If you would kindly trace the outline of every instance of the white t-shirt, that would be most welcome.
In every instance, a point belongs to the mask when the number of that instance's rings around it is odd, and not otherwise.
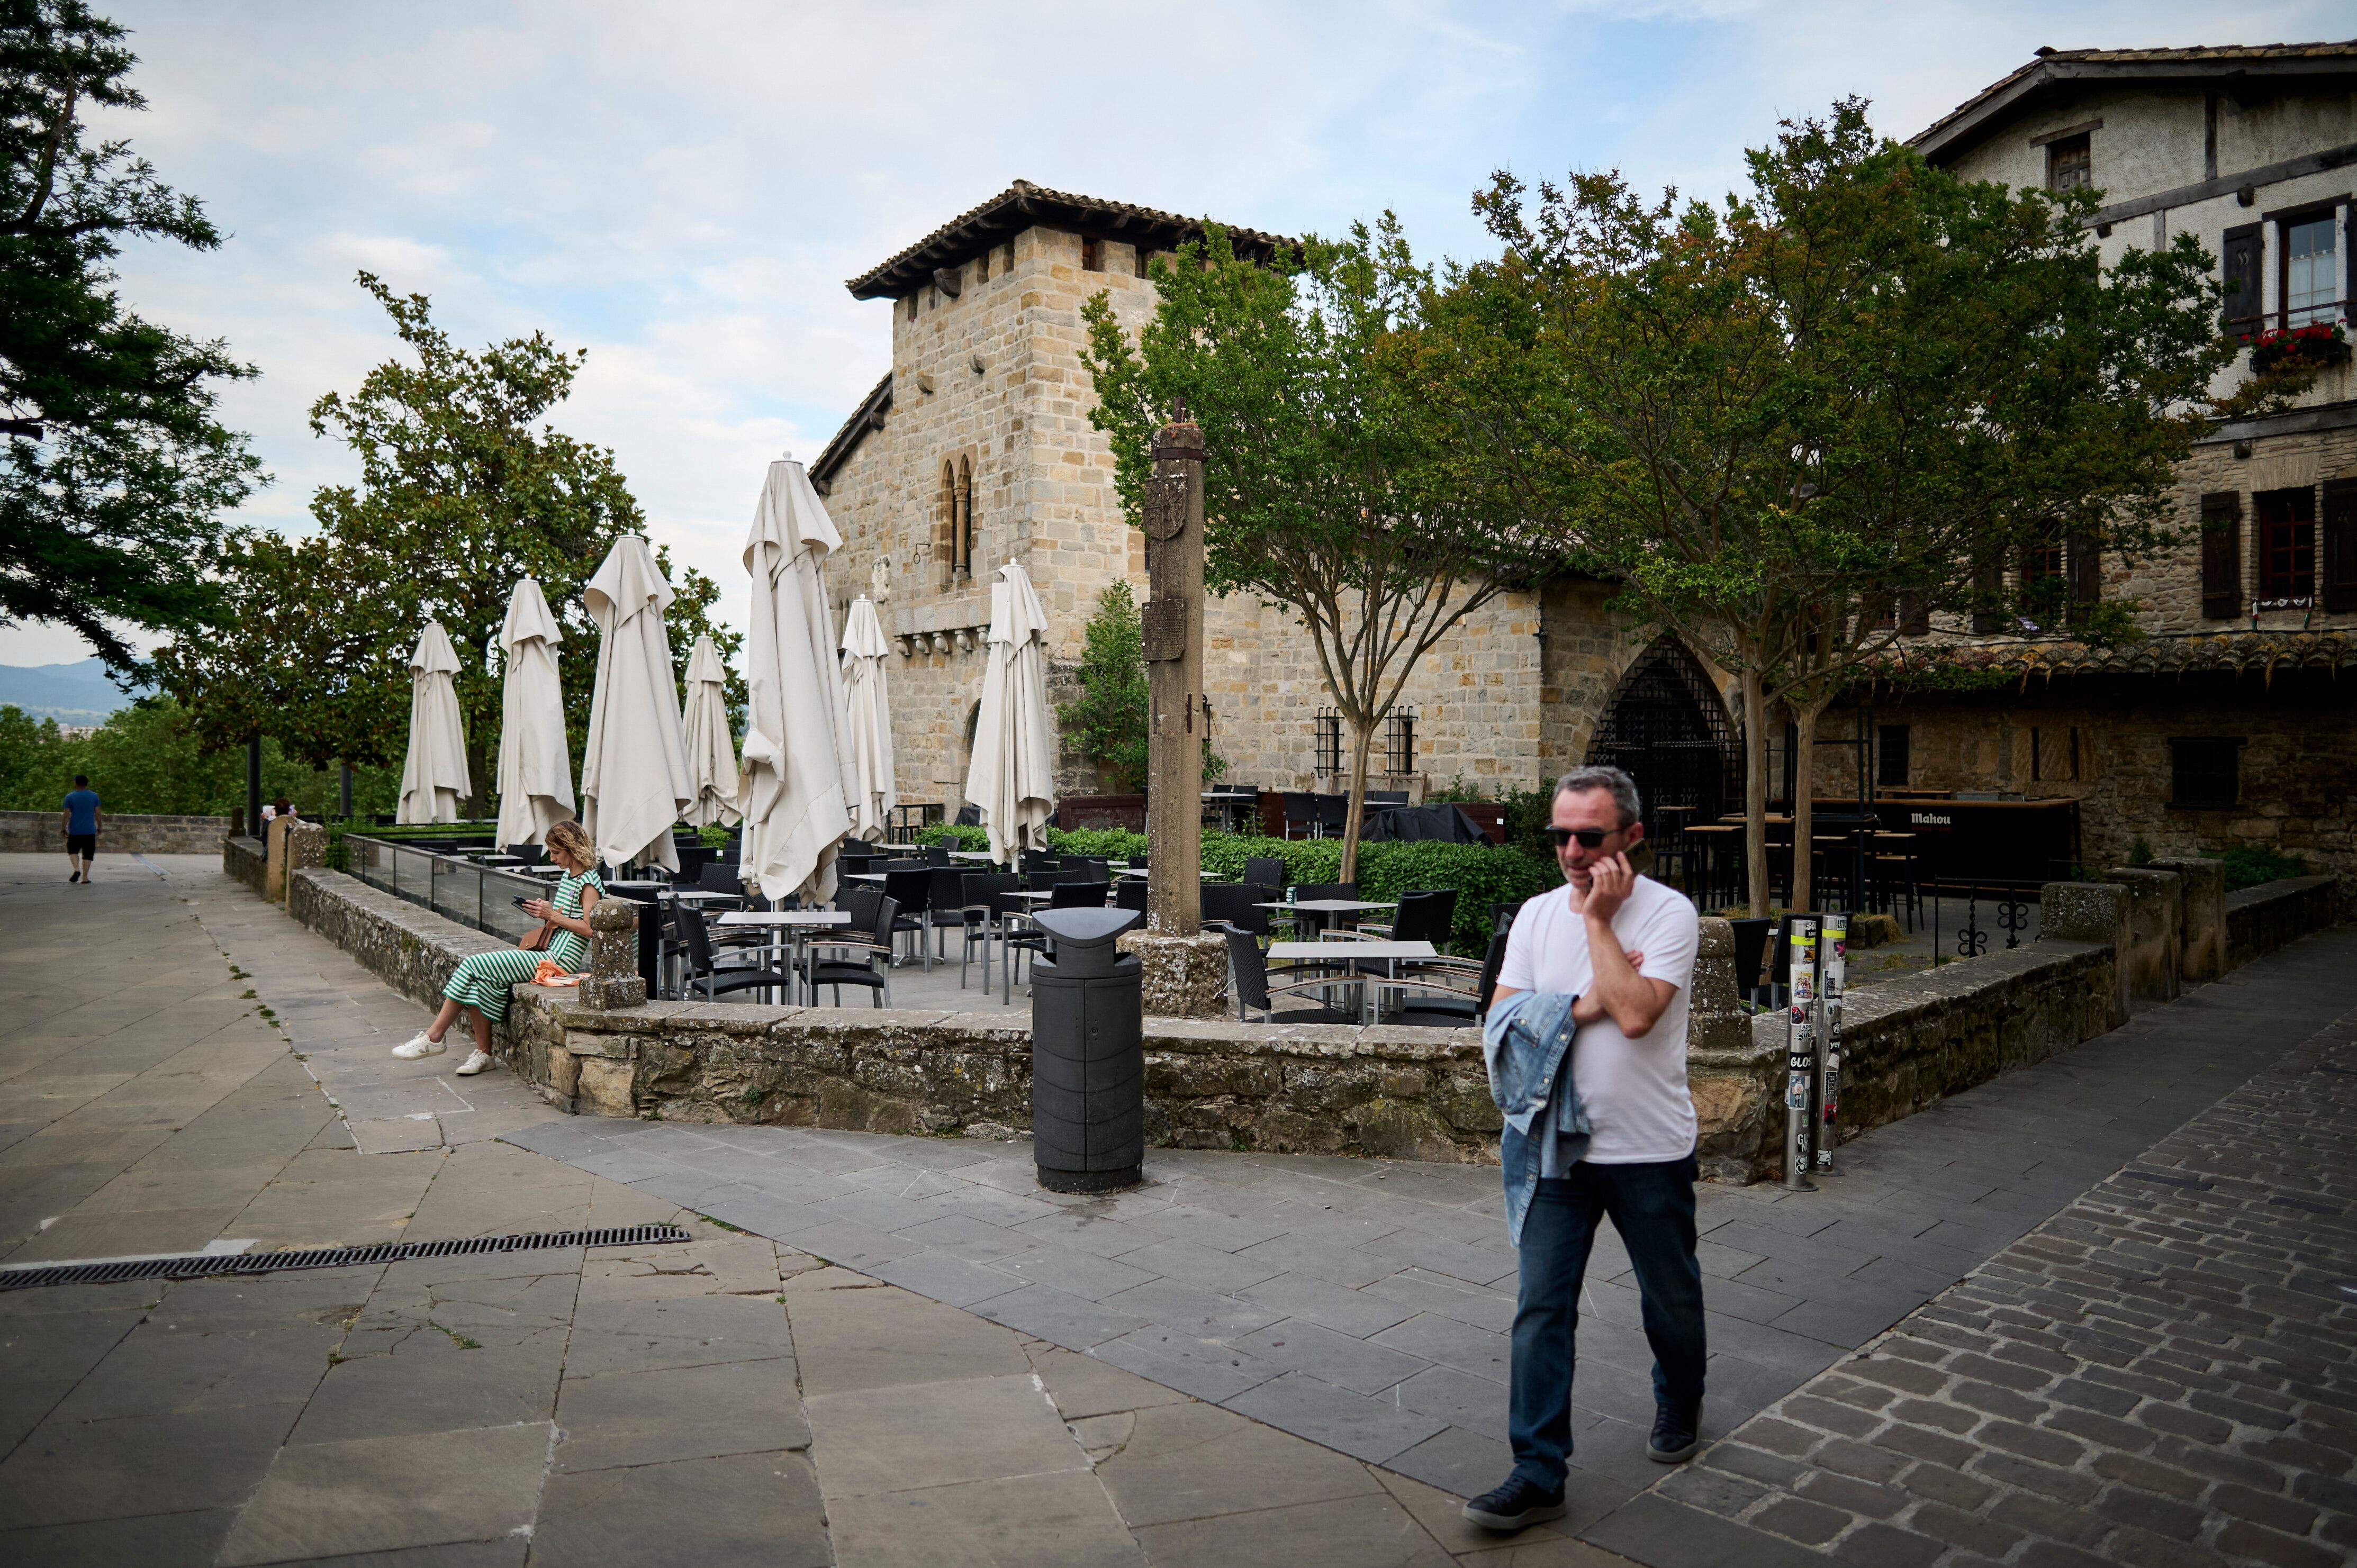
[[[1677,988],[1651,1032],[1631,1040],[1609,1016],[1579,1027],[1573,1040],[1572,1080],[1595,1133],[1584,1158],[1594,1164],[1652,1163],[1684,1158],[1695,1147],[1697,1126],[1686,1077],[1689,990],[1699,941],[1698,914],[1684,896],[1641,875],[1611,923],[1622,949],[1641,950],[1641,975],[1667,982]],[[1572,888],[1567,885],[1527,901],[1514,920],[1499,983],[1506,990],[1585,994],[1594,981],[1584,918],[1571,909]]]

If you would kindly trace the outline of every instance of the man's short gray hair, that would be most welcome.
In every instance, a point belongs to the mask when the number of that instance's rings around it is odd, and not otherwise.
[[[1566,773],[1557,780],[1555,794],[1558,798],[1565,793],[1582,793],[1596,790],[1608,791],[1614,800],[1620,818],[1620,826],[1624,829],[1636,822],[1641,815],[1641,800],[1636,782],[1625,770],[1608,766],[1584,766]]]

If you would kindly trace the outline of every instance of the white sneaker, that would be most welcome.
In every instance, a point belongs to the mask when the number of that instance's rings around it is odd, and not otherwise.
[[[409,1040],[393,1049],[392,1055],[400,1059],[414,1060],[443,1054],[447,1047],[441,1043],[431,1040],[423,1030]]]
[[[484,1051],[478,1049],[472,1052],[464,1062],[454,1070],[457,1076],[470,1076],[479,1074],[494,1065],[494,1058]]]

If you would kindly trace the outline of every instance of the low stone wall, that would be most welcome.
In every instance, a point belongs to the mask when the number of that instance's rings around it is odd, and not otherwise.
[[[2132,1006],[2151,1005],[2173,1000],[2180,993],[2184,936],[2184,878],[2176,872],[2148,866],[2115,869],[2106,874],[2105,881],[2126,888],[2128,894],[2127,937],[2120,959]]]
[[[2223,896],[2227,967],[2236,967],[2280,948],[2309,932],[2335,923],[2340,879],[2329,875],[2278,880]]]
[[[2004,950],[1849,992],[1844,1002],[1838,1120],[1844,1138],[1912,1114],[1938,1100],[2055,1055],[2119,1026],[2126,1017],[2118,1002],[2113,948],[2098,943],[2043,939],[2018,950]],[[1752,1154],[1751,1170],[1761,1176],[1775,1172],[1784,1130],[1776,1094],[1782,1078],[1787,1024],[1778,1014],[1753,1019],[1752,1050],[1765,1094],[1777,1110]]]
[[[237,829],[237,818],[169,815],[121,815],[103,811],[99,840],[99,854],[211,854]],[[64,852],[60,811],[0,811],[0,852],[26,853]]]
[[[247,886],[258,897],[265,897],[267,870],[265,848],[258,839],[241,836],[230,836],[223,839],[221,848],[224,873]]]
[[[522,986],[496,1039],[512,1068],[555,1104],[581,1113],[719,1122],[795,1124],[904,1133],[1007,1136],[1029,1128],[1029,1022],[1021,1013],[789,1007],[671,1001],[598,1009],[571,989]],[[1382,1026],[1280,1026],[1148,1017],[1145,1028],[1147,1137],[1156,1145],[1493,1163],[1500,1119],[1490,1099],[1477,1031]],[[2056,885],[2046,889],[2045,937],[2027,947],[1881,983],[1846,999],[1841,1121],[1846,1136],[1907,1116],[1939,1099],[2055,1054],[2125,1022],[2132,998],[2116,954],[2133,950],[2135,885],[2117,881]],[[1781,1015],[1747,1016],[1734,1006],[1731,933],[1724,920],[1705,920],[1695,984],[1689,1067],[1706,1172],[1737,1181],[1772,1174],[1780,1160],[1784,1026]],[[433,1005],[458,961],[500,942],[339,873],[298,867],[288,872],[288,911],[423,1005]],[[2311,878],[2225,899],[2236,956],[2331,922],[2332,879]],[[234,839],[226,853],[243,879],[259,886],[259,844]]]

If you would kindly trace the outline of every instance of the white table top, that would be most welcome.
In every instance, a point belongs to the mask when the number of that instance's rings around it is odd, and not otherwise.
[[[1283,961],[1320,960],[1365,960],[1369,961],[1429,959],[1438,956],[1433,944],[1426,941],[1274,941],[1266,950],[1267,958]]]
[[[845,874],[845,879],[880,883],[886,880],[886,874],[860,872]]]
[[[1257,908],[1319,913],[1346,913],[1394,908],[1397,907],[1395,903],[1361,901],[1339,899],[1307,899],[1292,903],[1279,902],[1256,904]]]
[[[884,850],[899,852],[909,854],[920,854],[925,846],[913,843],[878,843],[873,846]]]
[[[690,890],[672,892],[668,896],[680,902],[701,903],[716,900],[740,899],[743,896],[739,894],[705,890],[702,891]]]
[[[986,852],[960,850],[952,852],[952,859],[989,862],[994,858]]]
[[[852,918],[849,912],[837,910],[733,911],[719,915],[717,923],[724,926],[785,927],[804,926],[832,926],[850,924]]]

